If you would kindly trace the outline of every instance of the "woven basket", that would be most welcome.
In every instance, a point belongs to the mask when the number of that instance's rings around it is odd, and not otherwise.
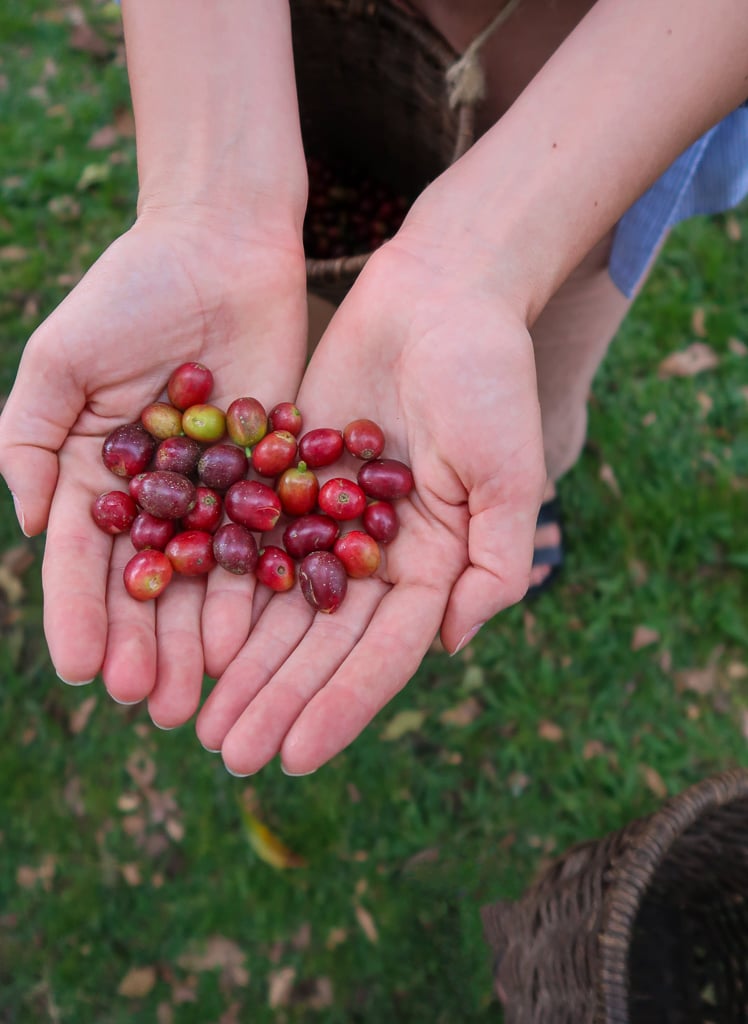
[[[496,955],[496,989],[505,1005],[505,1024],[748,1024],[748,770],[736,770],[704,781],[672,799],[652,816],[636,821],[601,840],[581,843],[556,860],[517,903],[497,903],[482,909],[485,934]]]
[[[345,167],[352,177],[373,177],[395,192],[411,199],[469,148],[474,138],[474,111],[472,105],[448,106],[445,72],[458,56],[426,22],[408,15],[384,0],[292,0],[291,9],[296,73],[303,139],[307,155],[332,165]],[[308,290],[331,301],[340,302],[371,254],[366,253],[333,259],[307,259]]]

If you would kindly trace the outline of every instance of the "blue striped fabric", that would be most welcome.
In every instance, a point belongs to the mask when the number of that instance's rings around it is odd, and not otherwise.
[[[692,216],[713,214],[727,210],[739,204],[748,194],[748,107],[743,105],[710,130],[687,149],[627,212],[616,227],[609,266],[610,275],[614,283],[625,296],[632,297],[643,274],[667,231],[676,224]]]

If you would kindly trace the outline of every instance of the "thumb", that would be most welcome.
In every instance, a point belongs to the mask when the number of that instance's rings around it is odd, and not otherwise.
[[[468,539],[468,550],[470,562],[453,586],[441,628],[441,638],[445,648],[454,653],[463,648],[486,622],[500,611],[521,600],[528,588],[538,510],[542,493],[542,484],[536,491],[512,496],[511,501],[485,503],[471,495],[471,505],[475,504],[481,510],[471,514]]]
[[[46,526],[58,474],[58,451],[76,420],[85,400],[81,395],[78,403],[68,374],[49,353],[51,346],[42,346],[32,339],[26,347],[13,388],[0,415],[0,473],[10,489],[21,529],[28,537],[41,532]]]

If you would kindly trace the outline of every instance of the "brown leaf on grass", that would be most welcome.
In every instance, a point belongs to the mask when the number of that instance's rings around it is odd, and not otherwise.
[[[664,799],[668,795],[668,791],[667,787],[658,771],[654,768],[645,764],[640,764],[639,769],[646,785],[654,795],[660,799]]]
[[[129,862],[124,864],[120,865],[122,876],[128,886],[135,887],[142,885],[142,877],[139,865],[134,862]]]
[[[175,962],[182,969],[199,973],[219,969],[221,973],[221,982],[227,988],[246,987],[249,983],[249,973],[246,968],[246,955],[237,943],[221,935],[212,935],[205,942],[192,944]]]
[[[611,466],[607,464],[603,464],[600,468],[599,473],[599,478],[609,489],[613,493],[615,497],[620,499],[621,495],[621,490],[614,472]]]
[[[585,742],[582,753],[583,759],[586,761],[598,757],[606,756],[607,750],[604,744],[598,740],[589,740]]]
[[[309,922],[304,922],[299,927],[296,932],[291,938],[290,942],[292,947],[298,951],[302,951],[308,949],[311,944],[312,930]]]
[[[734,355],[740,358],[745,357],[748,353],[748,346],[741,340],[734,337],[728,338],[727,346],[729,351]]]
[[[407,709],[394,714],[380,734],[380,738],[386,742],[395,741],[410,732],[419,731],[426,717],[426,712],[418,709]]]
[[[7,245],[0,248],[0,262],[6,262],[10,263],[21,262],[27,259],[29,253],[27,249],[17,245]]]
[[[358,923],[368,940],[373,944],[377,944],[379,940],[378,930],[370,912],[360,904],[355,904],[354,909],[355,915]]]
[[[221,1015],[217,1023],[218,1024],[242,1024],[242,1019],[239,1015],[243,1007],[241,1003],[237,1001],[235,1001],[229,1005]]]
[[[119,136],[123,138],[135,138],[135,123],[132,108],[126,107],[117,111],[115,115],[114,124],[116,130]]]
[[[409,857],[402,866],[402,873],[407,874],[416,871],[424,865],[438,862],[440,858],[440,851],[439,847],[429,847],[417,852]]]
[[[518,797],[526,790],[532,781],[529,775],[519,771],[511,772],[507,779],[507,783],[509,790],[513,796]]]
[[[63,792],[63,797],[66,804],[76,818],[83,818],[86,814],[86,807],[83,797],[82,784],[79,776],[73,775],[66,782]]]
[[[325,944],[326,949],[331,951],[348,940],[348,930],[342,927],[332,927],[329,932]]]
[[[26,865],[19,866],[16,872],[16,882],[22,888],[28,889],[33,888],[40,884],[45,891],[50,892],[56,869],[56,857],[51,854],[45,854],[37,867]]]
[[[691,327],[694,334],[698,337],[703,338],[707,336],[706,323],[706,310],[702,307],[695,307],[692,313],[691,322]]]
[[[139,795],[135,793],[123,793],[117,800],[117,808],[124,813],[130,813],[135,810],[140,806],[141,799]]]
[[[739,723],[742,735],[748,742],[748,708],[744,708],[739,711]]]
[[[657,413],[653,411],[650,411],[643,416],[641,422],[644,427],[649,427],[653,425],[657,420]]]
[[[93,695],[83,700],[70,714],[69,719],[69,730],[74,735],[80,734],[85,728],[98,701],[97,695]]]
[[[15,545],[5,551],[0,560],[0,564],[10,572],[14,576],[19,577],[23,576],[34,563],[36,559],[36,555],[30,543],[26,542]]]
[[[691,377],[703,372],[713,369],[719,364],[719,358],[712,348],[702,342],[694,342],[685,349],[673,353],[662,361],[658,368],[658,376],[662,379],[673,377]]]
[[[163,1001],[157,1005],[156,1014],[156,1024],[173,1024],[174,1020],[174,1010],[170,1003]]]
[[[117,989],[118,994],[127,998],[141,998],[148,995],[156,985],[157,975],[155,967],[151,966],[138,966],[130,969],[121,981]]]
[[[448,726],[464,727],[470,724],[483,714],[483,707],[476,698],[471,696],[453,707],[442,712],[439,717],[441,723]]]
[[[734,242],[739,242],[742,237],[742,231],[740,223],[737,218],[729,214],[725,222],[725,233],[730,240]]]
[[[523,626],[525,641],[528,647],[536,647],[538,642],[535,629],[537,620],[532,613],[525,609],[523,615]]]
[[[272,1009],[288,1006],[296,976],[296,969],[292,966],[287,966],[271,972],[268,977],[268,1005]]]
[[[674,676],[677,688],[680,692],[690,691],[705,695],[712,693],[718,684],[718,675],[716,663],[700,669],[690,668],[676,672]]]
[[[90,138],[87,144],[87,148],[94,150],[108,149],[116,145],[119,140],[119,136],[116,127],[112,124],[108,124],[96,130]]]
[[[748,678],[748,666],[740,662],[732,661],[727,665],[726,674],[729,680],[734,681],[739,681]]]
[[[541,720],[538,725],[537,733],[540,738],[547,741],[556,743],[561,741],[564,737],[564,731],[558,724],[549,720]]]
[[[141,748],[134,751],[128,758],[126,764],[126,769],[133,781],[139,788],[144,789],[151,786],[156,776],[156,765],[152,758]]]
[[[69,41],[70,48],[76,51],[83,52],[100,59],[109,56],[113,51],[112,44],[96,33],[85,21],[74,26],[70,34]]]
[[[702,418],[707,417],[712,410],[714,403],[712,397],[705,392],[699,391],[696,395],[696,399]]]
[[[632,651],[637,651],[658,642],[660,638],[660,633],[656,630],[641,623],[635,627],[630,646]]]

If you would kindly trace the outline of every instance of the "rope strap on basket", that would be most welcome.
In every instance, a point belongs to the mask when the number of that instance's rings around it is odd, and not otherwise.
[[[485,97],[485,76],[479,60],[479,52],[485,42],[515,11],[521,0],[510,0],[497,15],[471,43],[459,59],[447,69],[446,76],[449,104],[452,109],[463,103],[473,104]]]

